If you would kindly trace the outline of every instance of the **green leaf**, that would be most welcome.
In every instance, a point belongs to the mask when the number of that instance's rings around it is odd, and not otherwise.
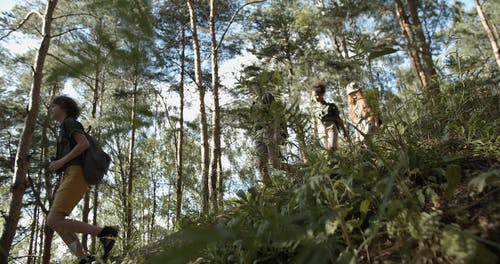
[[[389,47],[387,47],[380,50],[377,50],[371,53],[370,52],[369,59],[372,60],[379,57],[397,52],[399,50]]]
[[[451,164],[452,165],[448,165],[446,171],[445,176],[448,182],[445,191],[444,195],[446,199],[450,199],[453,195],[460,182],[462,174],[461,172],[461,168],[459,165]]]
[[[478,242],[472,237],[466,233],[459,230],[457,226],[447,226],[444,231],[441,239],[440,244],[442,251],[444,255],[456,258],[457,262],[470,263],[483,263],[487,264],[492,263],[497,263],[497,257],[491,252]]]
[[[329,219],[325,223],[325,233],[328,235],[333,235],[339,226],[340,224],[341,223],[337,220],[333,221]]]
[[[495,169],[497,170],[494,170],[482,173],[478,176],[472,179],[469,184],[469,187],[474,187],[480,193],[483,191],[486,185],[500,185],[500,169]]]
[[[362,201],[360,205],[360,209],[359,209],[361,213],[361,214],[366,215],[368,213],[370,204],[370,200],[366,199]]]

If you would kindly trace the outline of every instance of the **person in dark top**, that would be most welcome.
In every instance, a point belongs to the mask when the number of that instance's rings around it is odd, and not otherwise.
[[[84,251],[77,235],[77,233],[87,234],[99,237],[103,247],[104,252],[102,258],[106,259],[114,245],[118,232],[114,227],[107,226],[103,227],[94,226],[80,221],[69,219],[67,217],[89,189],[83,174],[82,163],[80,160],[82,153],[89,147],[89,143],[84,133],[83,125],[76,120],[80,114],[80,110],[77,104],[72,98],[65,96],[58,96],[53,99],[49,108],[49,117],[60,122],[59,133],[57,139],[57,152],[56,159],[49,164],[49,171],[62,174],[59,186],[55,194],[54,200],[47,217],[47,225],[59,234],[62,239],[67,245],[73,254],[79,258],[81,263],[90,263],[96,259]]]
[[[345,137],[348,138],[348,132],[339,114],[340,114],[338,107],[333,103],[329,103],[324,100],[324,96],[326,92],[326,85],[320,81],[316,81],[311,87],[312,96],[315,102],[313,106],[313,119],[315,127],[315,133],[321,144],[327,151],[332,152],[338,149],[338,140],[339,132],[342,132]]]
[[[259,172],[260,172],[263,182],[268,186],[272,185],[272,181],[269,172],[269,162],[276,169],[280,169],[289,170],[289,165],[281,161],[281,154],[280,147],[284,142],[287,136],[287,129],[286,122],[284,118],[284,108],[282,104],[276,100],[271,93],[264,93],[260,99],[260,102],[254,103],[253,107],[254,113],[254,134],[255,150],[257,155]]]

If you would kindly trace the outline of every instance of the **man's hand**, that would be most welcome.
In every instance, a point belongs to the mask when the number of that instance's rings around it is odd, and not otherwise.
[[[64,166],[64,164],[61,160],[61,159],[54,161],[49,164],[49,171],[54,172],[55,172]]]

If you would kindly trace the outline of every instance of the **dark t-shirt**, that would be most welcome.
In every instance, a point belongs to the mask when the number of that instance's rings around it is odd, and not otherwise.
[[[60,159],[69,153],[76,144],[76,142],[73,137],[73,133],[80,133],[84,134],[84,130],[82,124],[75,119],[70,117],[68,117],[61,123],[57,140],[57,159]],[[62,170],[67,167],[71,165],[81,165],[80,156],[79,156],[74,159],[70,161],[63,166]]]

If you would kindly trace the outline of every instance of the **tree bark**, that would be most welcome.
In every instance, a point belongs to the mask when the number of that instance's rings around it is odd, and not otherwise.
[[[414,25],[409,24],[408,16],[401,1],[402,0],[395,0],[396,12],[401,27],[404,35],[408,42],[408,52],[415,68],[420,81],[422,85],[424,94],[430,102],[434,102],[434,96],[439,92],[439,88],[433,80],[436,74],[432,59],[429,45],[425,38],[418,15],[415,0],[407,0]],[[414,32],[413,28],[415,28],[415,34]]]
[[[185,64],[185,29],[186,28],[182,27],[181,43],[182,47],[181,48],[180,77],[179,88],[180,104],[179,109],[180,107],[179,127],[177,145],[177,155],[176,170],[177,174],[176,181],[176,213],[175,222],[177,223],[181,217],[182,209],[182,199],[183,177],[183,156],[184,134],[184,86]]]
[[[99,184],[98,184],[94,186],[92,194],[93,194],[93,212],[92,225],[97,226],[98,222],[98,216],[99,196]],[[91,254],[96,254],[96,238],[97,237],[93,236],[91,238],[91,243],[90,250]]]
[[[210,0],[210,11],[209,24],[211,39],[211,59],[212,81],[212,87],[214,104],[213,115],[212,144],[212,150],[210,166],[210,194],[212,211],[214,214],[218,213],[218,198],[217,189],[218,183],[217,179],[220,178],[220,170],[218,170],[219,161],[221,157],[221,137],[220,116],[219,93],[219,84],[218,45],[216,38],[216,32],[215,23],[216,17],[214,0]]]
[[[82,222],[87,223],[89,223],[90,203],[90,189],[84,196],[84,202],[82,212]],[[86,234],[82,234],[82,237],[81,242],[82,246],[85,251],[88,251],[88,235]]]
[[[98,55],[96,59],[96,66],[94,82],[94,86],[90,87],[93,93],[92,100],[92,105],[91,116],[94,120],[97,116],[97,109],[99,101],[99,93],[100,85],[99,87],[100,75],[100,56]],[[82,212],[82,221],[89,224],[90,202],[90,197],[92,193],[94,200],[93,211],[94,215],[93,219],[97,220],[96,219],[95,214],[97,212],[95,203],[97,199],[96,198],[97,194],[95,190],[97,186],[92,187],[93,193],[90,189],[85,195],[84,200],[84,206]],[[84,249],[88,251],[88,234],[82,234],[82,240],[81,242]],[[95,245],[95,237],[92,236],[92,245]],[[99,133],[92,133],[95,137]]]
[[[51,228],[46,225],[46,219],[44,219],[43,224],[43,232],[41,232],[42,235],[40,248],[42,248],[42,264],[49,264],[50,262],[51,251],[52,243],[54,232]],[[49,204],[49,209],[52,205],[55,188],[53,187],[51,179],[52,179],[51,174],[48,169],[48,164],[46,164],[44,172],[44,180],[45,184],[46,200]],[[48,153],[49,142],[47,133],[47,129],[49,126],[49,117],[47,116],[44,121],[42,132],[42,144],[44,153]],[[54,97],[58,89],[58,85],[54,85],[52,91],[51,97]],[[42,210],[47,215],[47,210],[43,207]]]
[[[38,204],[35,203],[33,210],[33,220],[31,225],[30,236],[28,253],[27,262],[29,264],[35,263],[36,259],[35,257],[36,253],[36,249],[37,245],[36,241],[37,237],[38,225],[39,209]],[[37,184],[36,188],[38,188],[40,184]]]
[[[42,263],[45,264],[50,264],[52,243],[54,235],[54,230],[51,229],[45,222],[44,225],[44,233],[43,252]]]
[[[136,123],[137,97],[138,81],[134,79],[133,88],[132,106],[131,121],[132,125],[131,130],[131,136],[129,146],[129,152],[128,157],[129,161],[128,182],[126,201],[126,249],[128,250],[132,248],[132,237],[133,221],[132,217],[133,205],[133,186],[135,166],[134,162],[135,156],[135,145]]]
[[[489,22],[485,15],[481,6],[479,2],[479,0],[475,0],[475,5],[479,16],[483,26],[487,34],[491,44],[493,52],[494,55],[498,66],[500,67],[500,51],[497,40],[498,36],[495,35]]]
[[[434,64],[430,47],[430,39],[428,40],[426,39],[420,19],[418,13],[416,0],[407,0],[410,12],[412,18],[413,26],[417,40],[418,46],[418,50],[421,54],[421,58],[423,61],[425,73],[430,83],[427,89],[431,96],[434,97],[439,91],[438,84],[435,79],[437,73]]]
[[[4,230],[0,239],[0,264],[7,264],[10,251],[20,217],[23,197],[26,186],[26,175],[29,165],[29,152],[36,123],[39,112],[40,100],[40,91],[43,75],[43,70],[46,56],[49,50],[51,34],[51,27],[54,11],[57,4],[57,0],[48,0],[42,27],[42,40],[35,59],[35,64],[33,68],[33,79],[30,94],[30,101],[28,107],[28,112],[25,121],[24,128],[21,135],[16,156],[14,171],[14,183],[12,189],[12,195],[8,215],[5,222]]]
[[[218,169],[219,172],[218,177],[219,175],[218,182],[218,192],[219,212],[223,212],[224,210],[224,204],[223,200],[224,194],[224,176],[222,168],[222,162],[220,158],[219,157],[218,166],[219,166]]]
[[[199,95],[200,127],[201,141],[201,167],[202,175],[201,179],[202,185],[202,210],[204,214],[209,214],[209,197],[208,176],[210,160],[209,153],[208,133],[207,122],[207,117],[205,109],[205,88],[203,84],[201,65],[200,49],[197,31],[197,19],[193,0],[188,0],[187,3],[189,11],[192,34],[192,41],[194,54],[195,74],[195,80]]]
[[[96,92],[94,92],[93,104],[92,115],[93,117],[97,117],[97,108],[102,109],[103,100],[102,100],[105,90],[105,74],[104,67],[101,67],[99,62],[100,62],[102,57],[100,52],[97,60],[98,62],[96,73],[95,85],[93,86],[96,88]],[[99,183],[93,187],[93,219],[92,224],[97,227],[98,224],[98,219],[99,197]],[[96,237],[92,235],[91,240],[91,253],[94,254],[96,253]],[[101,19],[99,23],[104,23]],[[101,131],[99,129],[99,136]]]

